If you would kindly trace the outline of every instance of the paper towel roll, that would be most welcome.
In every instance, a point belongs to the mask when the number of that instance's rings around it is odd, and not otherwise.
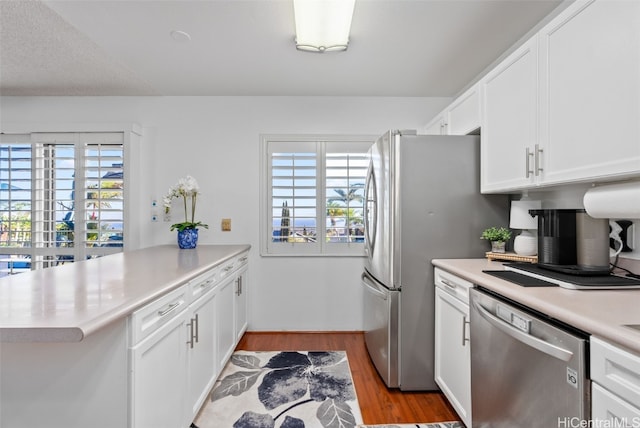
[[[640,182],[631,182],[628,183],[605,185],[589,189],[585,194],[583,200],[584,206],[587,213],[594,218],[629,219],[640,219]]]

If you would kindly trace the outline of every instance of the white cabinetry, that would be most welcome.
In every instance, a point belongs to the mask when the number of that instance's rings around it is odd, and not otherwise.
[[[640,1],[599,0],[576,2],[539,32],[540,63],[540,143],[544,150],[544,184],[583,181],[590,178],[617,178],[640,173]]]
[[[482,82],[482,191],[487,193],[518,190],[541,186],[625,178],[640,175],[640,27],[640,2],[619,0],[575,1],[487,75]]]
[[[186,342],[187,350],[189,377],[188,388],[189,392],[188,399],[189,419],[193,420],[197,414],[221,369],[216,363],[216,333],[217,329],[215,307],[217,295],[215,288],[217,281],[217,270],[213,270],[190,283],[191,295],[193,302],[189,307],[188,338]]]
[[[590,364],[592,383],[592,419],[602,426],[637,426],[640,422],[640,356],[626,351],[596,337],[592,337],[590,341],[591,347],[591,360]]]
[[[537,117],[537,94],[538,90],[537,71],[537,38],[534,37],[510,55],[486,76],[481,83],[483,106],[481,141],[481,183],[483,192],[501,191],[531,186],[539,173],[540,148],[537,137],[538,122]]]
[[[427,124],[425,131],[425,135],[447,135],[448,131],[447,129],[446,114],[446,110],[440,113]]]
[[[179,428],[184,426],[185,418],[185,393],[187,386],[186,342],[187,338],[187,287],[183,286],[166,296],[134,313],[132,317],[133,330],[131,332],[134,345],[131,349],[131,417],[130,426],[135,427],[148,427],[161,426],[169,428]]]
[[[218,290],[216,302],[217,341],[216,359],[218,367],[224,367],[227,361],[230,357],[235,347],[234,312],[234,290],[235,278],[231,276],[222,280]]]
[[[461,95],[449,106],[448,110],[447,131],[448,135],[467,135],[477,130],[481,126],[480,105],[480,97],[477,85],[467,90]]]
[[[246,278],[248,253],[244,253],[208,271],[181,287],[135,312],[131,317],[131,416],[130,427],[143,428],[160,426],[171,428],[186,427],[193,421],[219,374],[230,357],[247,326],[246,297],[247,283]]]
[[[219,367],[224,367],[234,350],[237,343],[247,327],[247,296],[248,288],[247,273],[248,253],[243,253],[222,266],[220,273],[220,284],[218,288],[218,297],[216,303],[216,314],[218,335],[217,342],[217,359]]]
[[[471,426],[471,376],[470,372],[469,319],[468,291],[473,284],[439,269],[435,268],[436,293],[435,302],[435,380],[466,426]]]
[[[248,270],[247,266],[243,266],[239,270],[236,276],[236,289],[234,299],[235,321],[235,331],[236,341],[239,341],[247,328],[248,322],[247,314],[248,308],[247,306],[248,302],[247,297],[248,287]]]
[[[238,256],[237,260],[236,287],[234,302],[235,318],[235,327],[236,339],[238,342],[247,329],[248,325],[248,297],[249,289],[248,266],[248,253],[245,253]]]
[[[430,135],[467,135],[477,130],[481,126],[480,105],[480,97],[477,85],[470,88],[457,98],[444,110],[428,123],[425,130],[425,134]]]

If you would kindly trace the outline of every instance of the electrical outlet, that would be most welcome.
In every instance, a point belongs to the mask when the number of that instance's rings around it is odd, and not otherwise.
[[[223,219],[222,218],[221,226],[221,230],[224,231],[231,231],[231,219],[227,218]]]
[[[629,220],[615,220],[615,223],[620,227],[618,235],[622,243],[622,247],[621,252],[623,253],[628,252],[632,252],[633,250],[633,222]],[[620,245],[615,243],[614,239],[610,238],[610,248],[615,249]],[[632,245],[630,248],[629,244]]]
[[[615,221],[624,229],[620,232],[620,236],[624,244],[623,247],[623,251],[618,255],[622,258],[640,260],[640,220],[634,219],[633,221],[625,220],[619,220]]]

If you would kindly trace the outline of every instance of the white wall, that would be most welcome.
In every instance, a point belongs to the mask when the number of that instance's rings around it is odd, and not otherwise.
[[[151,223],[151,201],[155,198],[160,201],[167,189],[179,178],[189,174],[199,181],[202,193],[198,200],[197,219],[210,225],[210,230],[200,230],[200,244],[248,243],[252,245],[250,279],[252,288],[250,330],[362,330],[362,298],[358,279],[364,262],[361,258],[259,257],[259,135],[264,133],[339,134],[380,134],[389,129],[420,129],[452,100],[447,98],[309,97],[1,97],[0,101],[1,123],[139,123],[143,128],[142,154],[146,155],[136,173],[135,182],[144,198],[139,201],[137,223],[131,226],[140,228],[143,246],[175,243],[175,233],[169,232],[169,223]],[[220,232],[221,218],[232,218],[232,232]]]

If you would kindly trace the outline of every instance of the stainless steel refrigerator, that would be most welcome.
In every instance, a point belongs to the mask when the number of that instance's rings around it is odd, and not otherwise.
[[[388,387],[404,390],[438,390],[434,377],[434,283],[432,259],[483,257],[490,244],[480,239],[482,230],[491,226],[508,226],[508,197],[503,195],[480,195],[480,142],[478,136],[420,136],[410,132],[390,131],[378,139],[369,151],[370,162],[365,189],[365,247],[367,255],[362,281],[364,289],[364,318],[365,340],[369,354],[380,375]]]

